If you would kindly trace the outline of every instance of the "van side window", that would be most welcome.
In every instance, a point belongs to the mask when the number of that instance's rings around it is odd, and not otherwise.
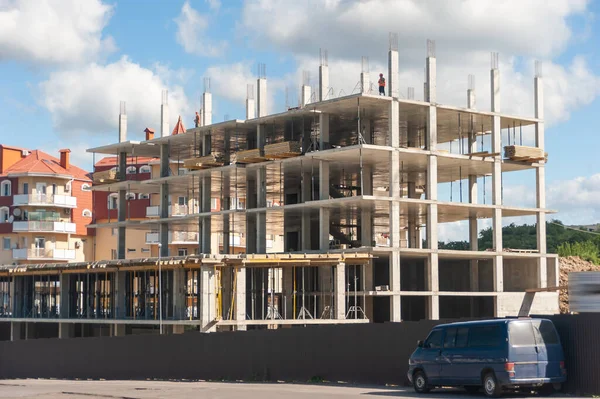
[[[530,321],[517,321],[509,323],[509,332],[510,344],[513,346],[535,346],[536,344],[533,330],[532,325]]]
[[[532,320],[532,322],[534,329],[536,340],[538,343],[542,343],[546,345],[554,345],[559,344],[559,339],[556,332],[554,325],[550,321],[544,320]]]
[[[490,326],[471,327],[469,330],[469,335],[468,342],[470,347],[494,347],[499,346],[502,342],[502,331],[500,325],[492,325]]]
[[[441,348],[442,344],[443,330],[435,330],[430,333],[430,334],[425,343],[424,347],[427,348]]]
[[[467,346],[468,334],[469,328],[450,328],[446,330],[446,334],[444,342],[444,348],[459,348]]]

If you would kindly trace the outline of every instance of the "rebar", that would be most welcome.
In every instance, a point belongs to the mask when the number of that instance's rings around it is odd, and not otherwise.
[[[320,65],[323,66],[328,66],[328,50],[326,49],[320,49]]]
[[[266,77],[266,64],[262,63],[259,63],[257,66],[257,74],[259,79],[265,79]]]
[[[311,78],[310,71],[306,70],[303,70],[302,73],[302,85],[305,86],[310,86],[310,82]]]
[[[204,77],[204,92],[206,93],[210,93],[211,91],[211,78],[209,77]]]

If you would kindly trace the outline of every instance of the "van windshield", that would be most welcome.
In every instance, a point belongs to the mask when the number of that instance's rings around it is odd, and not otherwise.
[[[524,346],[547,345],[559,344],[559,340],[555,329],[552,323],[546,320],[528,320],[526,321],[517,321],[509,323],[509,332],[510,344],[513,346]]]

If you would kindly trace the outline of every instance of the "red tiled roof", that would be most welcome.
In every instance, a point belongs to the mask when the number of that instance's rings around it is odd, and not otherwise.
[[[160,158],[146,157],[128,157],[126,163],[129,165],[145,165],[154,160],[158,160]],[[101,166],[110,166],[117,165],[117,157],[105,157],[96,162],[94,166],[96,167]]]
[[[175,135],[185,133],[186,130],[181,119],[181,117],[180,115],[178,121],[172,132],[172,135]]]
[[[58,174],[65,175],[70,175],[76,178],[89,180],[88,172],[71,164],[67,170],[61,167],[59,159],[39,150],[33,150],[30,154],[5,170],[4,174],[33,173]]]

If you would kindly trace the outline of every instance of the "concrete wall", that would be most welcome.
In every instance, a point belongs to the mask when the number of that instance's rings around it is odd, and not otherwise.
[[[541,293],[536,293],[531,309],[530,314],[542,314],[546,315],[559,313],[559,297],[558,292],[543,292]],[[517,316],[523,300],[525,293],[509,292],[511,293],[499,293],[497,298],[498,312],[497,317],[502,317]]]
[[[536,259],[510,259],[504,258],[504,292],[522,292],[527,289],[538,288],[539,274],[538,264]]]

